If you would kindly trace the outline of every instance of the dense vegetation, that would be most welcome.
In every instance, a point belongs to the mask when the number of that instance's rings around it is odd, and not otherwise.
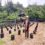
[[[31,18],[29,19],[35,20],[39,20],[37,19],[44,20],[45,20],[45,5],[29,5],[28,7],[24,8],[21,4],[17,3],[18,4],[14,4],[11,2],[9,2],[3,6],[1,5],[1,1],[0,4],[0,23],[5,22],[3,21],[7,21],[10,20],[8,21],[18,19],[19,16],[18,16],[22,11],[26,14],[24,15],[27,15]]]
[[[42,5],[30,5],[25,9],[25,13],[31,18],[29,19],[36,20],[43,20],[44,22],[45,18],[45,5],[41,6]]]

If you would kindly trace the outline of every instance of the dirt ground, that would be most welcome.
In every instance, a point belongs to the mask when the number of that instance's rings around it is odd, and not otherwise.
[[[30,33],[34,33],[33,32],[36,26],[37,22],[33,22],[35,23],[31,26],[30,25],[29,32],[29,38],[25,38],[25,33],[23,33],[23,31],[24,27],[22,27],[20,28],[21,32],[21,35],[18,35],[18,30],[16,26],[16,31],[14,31],[15,26],[14,25],[12,29],[11,30],[8,26],[9,30],[13,31],[12,32],[11,34],[8,33],[10,32],[5,29],[7,28],[3,28],[4,33],[4,37],[5,38],[1,39],[5,41],[4,45],[45,45],[45,22],[39,22],[38,25],[36,34],[33,34],[33,39],[30,38]],[[14,36],[15,34],[15,40],[12,41],[11,38],[12,33]],[[32,22],[31,23],[32,25]],[[1,30],[1,29],[0,28],[0,30]]]

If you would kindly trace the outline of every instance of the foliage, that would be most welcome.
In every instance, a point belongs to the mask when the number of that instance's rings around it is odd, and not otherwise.
[[[24,8],[21,4],[17,3],[18,4],[13,4],[12,2],[8,2],[5,6],[1,6],[1,3],[0,6],[0,23],[4,22],[6,20],[14,20],[20,17],[18,16],[21,9],[22,10],[23,10],[25,14],[29,16],[31,20],[32,18],[33,20],[37,19],[35,20],[40,19],[45,20],[45,5],[29,5],[28,7]]]
[[[30,7],[25,8],[25,13],[27,13],[27,15],[31,18],[35,20],[36,19],[41,19],[45,20],[45,6],[43,5],[44,6],[33,5],[28,6]]]

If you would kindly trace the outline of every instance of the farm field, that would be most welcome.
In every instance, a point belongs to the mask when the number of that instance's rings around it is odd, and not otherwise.
[[[0,38],[0,40],[2,40],[2,42],[0,41],[1,42],[0,45],[45,45],[45,22],[38,22],[38,27],[37,28],[36,34],[33,34],[33,38],[30,38],[30,33],[33,33],[34,30],[34,32],[37,22],[34,22],[34,25],[33,22],[30,23],[30,28],[29,28],[29,38],[27,38],[25,37],[25,33],[23,32],[24,27],[21,27],[18,25],[19,26],[19,29],[17,28],[17,24],[16,27],[15,27],[15,25],[12,27],[12,29],[10,27],[8,27],[9,30],[7,31],[7,29],[5,27],[3,28],[4,38]],[[11,40],[11,35],[14,35],[14,40]],[[20,30],[21,31],[21,34],[20,35],[18,35],[18,30]],[[9,30],[11,30],[11,34],[9,34]],[[16,28],[16,31],[13,30]],[[22,26],[23,24],[21,24]],[[2,32],[0,31],[0,33]],[[1,44],[1,43],[3,43],[3,44]],[[0,29],[1,30],[1,29]]]
[[[0,0],[0,45],[45,45],[45,0],[38,0],[40,1],[36,0]]]

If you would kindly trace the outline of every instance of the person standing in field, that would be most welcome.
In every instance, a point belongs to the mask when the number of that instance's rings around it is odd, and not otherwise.
[[[26,16],[25,25],[25,37],[28,38],[29,38],[29,27],[30,23],[29,18],[30,17]]]

